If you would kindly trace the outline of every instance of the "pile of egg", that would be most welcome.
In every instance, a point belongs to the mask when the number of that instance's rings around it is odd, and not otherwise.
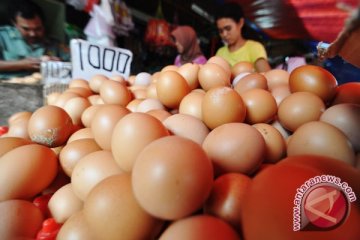
[[[60,227],[56,239],[162,239],[278,239],[355,239],[359,236],[360,208],[359,201],[352,202],[348,219],[337,228],[319,232],[296,232],[292,230],[294,197],[297,189],[309,178],[323,174],[335,175],[348,183],[356,194],[360,197],[360,82],[351,82],[339,85],[332,74],[320,66],[306,65],[298,67],[290,73],[278,68],[259,74],[248,62],[240,62],[232,67],[220,57],[212,57],[204,66],[189,63],[179,67],[170,65],[153,74],[143,72],[125,79],[120,76],[109,77],[94,75],[90,80],[72,79],[66,92],[49,94],[46,105],[32,112],[17,112],[8,119],[9,131],[0,138],[0,235],[2,239],[35,239],[45,219],[52,217]],[[40,209],[32,203],[35,198],[48,195],[46,209]]]

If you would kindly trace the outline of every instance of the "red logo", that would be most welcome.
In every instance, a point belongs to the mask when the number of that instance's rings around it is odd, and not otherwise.
[[[320,185],[315,186],[308,191],[305,196],[302,202],[302,209],[304,213],[301,219],[302,230],[329,230],[335,228],[343,223],[347,216],[349,212],[349,203],[346,197],[343,192],[338,188],[332,185]]]

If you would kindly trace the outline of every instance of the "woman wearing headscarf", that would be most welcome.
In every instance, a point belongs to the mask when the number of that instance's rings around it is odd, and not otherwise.
[[[207,58],[203,54],[199,45],[196,32],[192,27],[188,26],[179,26],[170,33],[175,43],[178,53],[175,59],[174,65],[179,66],[184,65],[182,64],[189,63],[204,64],[207,62]]]

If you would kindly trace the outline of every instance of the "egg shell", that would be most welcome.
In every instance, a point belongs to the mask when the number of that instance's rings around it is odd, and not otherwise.
[[[31,141],[50,147],[55,147],[63,145],[66,142],[73,131],[73,125],[72,120],[68,113],[63,109],[59,107],[50,105],[46,105],[37,109],[32,115],[29,120],[28,125],[28,131]]]
[[[326,122],[336,127],[342,131],[347,137],[352,144],[356,152],[360,152],[360,105],[356,104],[348,103],[344,103],[342,104],[338,104],[330,107],[325,110],[320,117],[320,121]]]
[[[173,71],[178,71],[178,68],[180,67],[173,65],[168,65],[164,67],[163,67],[160,72]]]
[[[81,96],[77,93],[73,92],[64,92],[60,94],[56,99],[56,100],[53,105],[58,107],[63,108],[67,101],[72,98],[76,97],[80,97]],[[50,105],[49,103],[48,105]]]
[[[109,104],[118,104],[125,107],[133,98],[131,93],[129,89],[127,87],[120,83],[112,80],[107,80],[102,83],[99,90],[99,94],[104,103]]]
[[[259,88],[255,88],[249,90],[242,93],[241,96],[246,108],[246,114],[245,121],[250,124],[261,123],[267,123],[273,120],[275,117],[278,109],[275,98],[271,94],[269,91]]]
[[[16,239],[35,239],[37,233],[41,228],[44,218],[39,208],[29,201],[11,199],[13,200],[1,201],[0,204],[0,233],[1,239],[7,240]]]
[[[89,85],[89,81],[85,80],[86,79],[77,78],[76,79],[72,79],[69,83],[68,87],[70,88],[79,87],[86,88],[91,90]]]
[[[178,72],[174,71],[165,71],[160,74],[158,79],[156,83],[156,90],[158,98],[165,107],[176,109],[179,105],[184,96],[186,96],[191,90],[186,80]]]
[[[293,132],[299,127],[305,123],[312,121],[317,121],[325,110],[326,106],[322,99],[318,96],[310,92],[295,92],[283,99],[278,108],[278,112],[277,113],[278,119],[281,123],[281,125],[290,131]]]
[[[201,110],[202,114],[202,119],[207,126],[211,129],[213,129],[223,124],[234,122],[244,122],[246,115],[246,107],[244,102],[240,95],[236,91],[229,87],[217,87],[211,89],[207,91],[202,100],[202,106]]]
[[[162,104],[160,100],[151,98],[146,98],[148,99],[145,99],[138,104],[136,111],[139,112],[147,112],[151,110],[157,109],[161,109],[165,110],[166,109],[164,105]]]
[[[169,135],[168,131],[161,121],[154,117],[148,114],[144,113],[137,112],[135,113],[130,113],[118,121],[113,130],[111,138],[111,147],[113,156],[119,167],[125,171],[129,172],[132,170],[135,160],[142,149],[147,145],[156,139],[164,137]]]
[[[100,74],[94,74],[89,80],[89,85],[91,90],[95,93],[99,93],[100,91],[100,87],[104,81],[109,80],[109,78],[104,75]]]
[[[182,99],[179,106],[179,113],[186,114],[193,116],[201,120],[202,120],[202,102],[203,98],[205,95],[205,91],[195,91],[193,90]]]
[[[239,61],[231,67],[232,76],[234,77],[240,74],[240,73],[247,72],[255,72],[255,68],[253,64],[250,62],[243,61]]]
[[[179,67],[177,71],[184,77],[188,84],[191,90],[192,90],[198,87],[199,85],[198,76],[198,72],[200,68],[201,67],[197,64],[191,63],[186,63]]]
[[[12,137],[8,136],[6,137],[1,137],[0,140],[0,147],[1,145],[0,152],[0,158],[6,153],[18,147],[29,144],[33,144],[32,143],[30,140],[18,137]]]
[[[152,98],[156,99],[158,98],[156,89],[156,85],[155,82],[152,82],[146,89],[146,98]]]
[[[83,215],[83,211],[82,210],[73,214],[61,227],[56,237],[57,240],[70,240],[68,239],[77,240],[96,240],[92,231],[92,230],[87,223]]]
[[[198,73],[198,78],[201,88],[207,91],[212,88],[217,87],[231,86],[230,85],[230,77],[228,73],[219,65],[214,63],[207,63],[202,66],[201,67]]]
[[[31,116],[26,116],[28,117],[23,116],[22,118],[17,119],[14,121],[12,123],[9,127],[7,134],[7,136],[12,137],[18,137],[30,140],[30,137],[28,131],[28,126],[29,120]]]
[[[71,183],[65,185],[56,191],[51,197],[48,203],[48,207],[52,216],[56,221],[58,223],[63,223],[75,213],[83,209],[83,201],[78,198],[73,191],[71,185]]]
[[[85,88],[83,87],[72,87],[67,89],[66,88],[65,92],[70,92],[78,94],[81,98],[82,97],[86,98],[92,95],[93,95],[93,94],[92,90],[86,87]]]
[[[84,128],[80,129],[74,132],[69,138],[67,142],[67,144],[71,143],[71,142],[79,139],[90,138],[94,138],[93,134],[91,130],[91,128]]]
[[[214,129],[208,134],[203,143],[202,146],[214,165],[215,171],[215,177],[225,173],[232,172],[241,173],[249,175],[256,171],[264,160],[266,148],[265,141],[261,134],[253,127],[245,123],[226,123]]]
[[[330,124],[325,122],[319,121],[312,121],[302,125],[292,134],[290,139],[288,143],[287,152],[287,156],[294,156],[308,154],[327,157],[334,158],[347,163],[354,167],[355,163],[355,153],[352,146],[350,142],[346,136],[341,130]]]
[[[20,120],[20,121],[24,120],[28,120],[32,114],[32,112],[26,111],[20,111],[22,112],[17,112],[13,114],[9,117],[7,121],[9,126],[10,126],[14,123]]]
[[[36,144],[30,144],[26,145],[20,146],[4,154],[0,159],[0,201],[12,199],[27,199],[32,197],[44,190],[54,179],[58,170],[58,161],[54,152],[50,149],[44,146]]]
[[[85,200],[89,193],[94,187],[97,184],[102,180],[112,175],[124,173],[116,163],[110,151],[101,150],[90,153],[81,158],[75,166],[72,173],[71,178],[71,182],[73,190],[77,197],[82,200]]]
[[[169,130],[171,134],[184,137],[189,139],[192,140],[200,145],[202,144],[205,138],[210,131],[206,125],[199,119],[193,116],[185,114],[181,114],[180,113],[170,116],[163,121],[164,126]]]
[[[360,93],[359,95],[360,89],[360,83],[358,82],[347,82],[340,85],[336,88],[336,93],[334,98],[332,101],[331,105],[335,105],[341,103],[349,103],[360,104]]]
[[[94,138],[96,142],[102,149],[107,150],[111,150],[111,137],[115,126],[120,119],[131,112],[125,107],[119,105],[113,104],[107,104],[102,106],[97,110],[93,119],[91,122],[91,130],[93,134]]]
[[[277,129],[273,126],[269,124],[263,123],[259,123],[252,125],[254,127],[261,133],[265,141],[266,147],[266,151],[265,156],[264,163],[275,163],[279,161],[285,157],[286,155],[286,148],[287,148],[285,140],[283,136],[278,129]]]
[[[228,61],[223,58],[219,56],[214,55],[216,56],[211,56],[207,61],[207,63],[213,63],[217,64],[222,67],[229,76],[230,78],[232,77],[231,66]]]
[[[86,221],[98,239],[105,239],[109,240],[116,239],[155,239],[155,238],[164,222],[153,217],[142,208],[134,197],[131,180],[131,175],[127,173],[112,176],[107,178],[102,181],[91,191],[84,204],[84,216]],[[120,232],[122,236],[118,236]]]
[[[148,86],[151,82],[151,74],[146,72],[141,72],[139,73],[135,76],[135,80],[133,85],[137,85]]]
[[[172,220],[182,218],[191,214],[200,208],[209,195],[213,181],[213,167],[210,160],[200,145],[191,140],[178,136],[167,136],[155,140],[146,146],[139,154],[135,162],[132,173],[132,187],[136,200],[145,211],[158,218]]]
[[[97,151],[102,150],[101,148],[96,142],[93,138],[87,138],[83,139],[80,139],[72,141],[64,146],[60,152],[59,157],[59,161],[62,168],[67,175],[67,176],[71,176],[73,170],[76,165],[81,158],[90,153]]]
[[[278,107],[282,101],[288,96],[292,94],[291,93],[288,84],[283,84],[275,87],[271,90],[271,93],[274,97],[276,101],[277,105]]]
[[[258,88],[266,90],[268,89],[267,82],[266,78],[262,74],[258,73],[249,73],[242,77],[234,86],[234,88],[240,95],[246,91],[254,88]]]
[[[81,119],[81,122],[84,127],[89,127],[91,126],[91,122],[94,117],[96,112],[100,107],[99,105],[92,105],[90,106],[89,106],[85,109],[82,111],[80,119]]]
[[[143,101],[145,100],[143,99],[138,99],[136,98],[134,99],[127,104],[126,108],[130,110],[132,112],[136,112],[137,110],[138,105]]]
[[[241,233],[241,213],[243,205],[244,198],[246,197],[248,189],[251,183],[251,178],[246,175],[238,173],[226,173],[216,178],[213,184],[212,190],[209,197],[204,204],[204,213],[212,215],[221,219],[225,221],[229,224],[239,233]]]
[[[286,70],[280,69],[273,69],[264,73],[264,75],[267,80],[268,89],[271,91],[272,90],[278,86],[281,85],[288,85],[289,83],[289,78],[290,74]]]
[[[167,118],[172,115],[171,113],[165,110],[159,109],[154,109],[156,110],[151,110],[147,112],[146,113],[156,118],[162,122],[163,121]]]
[[[196,215],[187,217],[174,222],[169,226],[165,230],[160,237],[159,240],[171,240],[194,239],[209,239],[218,240],[222,239],[233,240],[239,240],[241,239],[237,232],[227,223],[219,218],[213,216],[207,215]],[[206,229],[206,231],[203,230]]]
[[[87,98],[83,97],[75,97],[73,98],[68,100],[65,104],[63,108],[68,113],[71,118],[74,125],[78,125],[83,126],[81,118],[83,113],[87,108],[91,106],[91,104],[89,100]]]
[[[336,93],[336,89],[338,84],[334,75],[324,68],[319,66],[311,65],[304,65],[294,69],[290,74],[289,79],[289,85],[291,93],[305,91],[313,93],[318,96],[326,103],[331,102],[334,97]]]

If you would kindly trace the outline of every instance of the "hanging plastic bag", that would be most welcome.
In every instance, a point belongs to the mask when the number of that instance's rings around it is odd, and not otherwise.
[[[124,1],[120,0],[114,0],[111,4],[114,20],[115,24],[113,29],[115,34],[118,36],[129,36],[129,32],[134,29],[134,24],[132,20],[131,12]]]
[[[91,14],[91,18],[86,26],[84,30],[85,35],[87,36],[87,40],[90,42],[107,46],[114,46],[115,38],[115,36],[112,29],[114,24],[109,17],[109,15],[112,16],[111,10],[110,9],[110,13],[104,7],[100,7],[99,5],[94,5]]]

